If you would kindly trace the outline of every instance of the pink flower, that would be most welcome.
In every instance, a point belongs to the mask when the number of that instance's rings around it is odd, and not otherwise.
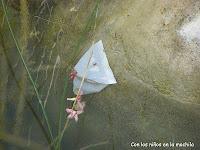
[[[80,111],[84,112],[85,102],[83,102],[77,101],[76,105],[76,109],[79,111]]]
[[[74,79],[77,75],[77,71],[75,70],[73,70],[70,74],[70,79],[73,80],[74,80]]]
[[[82,113],[82,111],[76,111],[72,109],[67,108],[66,111],[68,114],[69,112],[68,118],[71,119],[75,119],[76,123],[78,120],[78,115]]]
[[[75,107],[76,107],[76,110],[71,109],[67,108],[66,111],[69,115],[68,116],[69,119],[75,119],[76,123],[78,120],[78,115],[82,114],[84,112],[85,102],[80,102],[78,101]]]
[[[74,109],[66,108],[66,112],[68,113],[68,118],[71,119],[75,119],[76,123],[78,120],[78,115],[82,114],[84,112],[85,102],[82,102],[81,99],[81,94],[77,96],[77,100],[73,103],[75,103],[75,106],[72,108]],[[73,98],[74,100],[76,99],[74,98]]]

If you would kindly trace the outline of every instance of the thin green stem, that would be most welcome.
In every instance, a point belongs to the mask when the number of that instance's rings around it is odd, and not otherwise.
[[[93,51],[91,51],[90,57],[86,66],[84,74],[82,78],[80,86],[76,97],[74,102],[73,103],[72,109],[74,109],[76,105],[77,101],[78,98],[81,93],[81,89],[84,83],[85,78],[86,78],[89,65],[93,54]],[[62,140],[62,138],[68,126],[69,122],[69,118],[68,118],[65,124],[60,137],[60,140]],[[93,43],[94,45],[94,40]],[[95,24],[96,26],[96,23]]]
[[[74,49],[77,50],[73,53],[72,58],[67,64],[73,64],[73,63],[79,56],[80,53],[81,55],[81,51],[80,47],[81,45],[85,40],[87,38],[85,38],[87,34],[88,33],[90,32],[93,24],[94,23],[93,20],[97,18],[97,14],[100,2],[101,2],[101,0],[97,0],[96,3],[96,4],[91,14],[88,19],[86,26],[84,28],[83,32],[82,32],[80,37],[77,42],[77,44],[76,44]],[[94,27],[93,29],[97,28],[96,27],[96,19],[95,21]]]
[[[60,110],[62,110],[64,109],[64,102],[65,96],[67,89],[67,76],[64,80],[64,89],[62,97],[60,101]],[[59,114],[59,123],[58,134],[60,134],[61,127],[62,123],[62,119],[63,115],[62,111],[60,111]]]
[[[60,104],[59,109],[60,107],[59,118],[59,124],[58,131],[58,135],[61,135],[62,126],[62,122],[64,113],[64,106],[65,108],[64,103],[67,90],[67,85],[68,79],[69,78],[65,77],[64,82],[64,89],[61,100],[60,99]],[[60,143],[57,143],[58,147],[59,150],[60,148]]]
[[[29,100],[25,98],[26,103],[30,109],[30,110],[38,123],[42,131],[43,132],[46,139],[49,145],[51,145],[51,142],[48,134],[42,123],[40,118],[36,112],[36,111]],[[19,89],[20,91],[21,89],[21,84],[20,86],[19,82],[16,77],[12,66],[7,53],[6,51],[6,47],[5,47],[2,33],[0,33],[1,40],[4,54],[6,58],[7,63],[10,70],[12,77],[13,75],[14,81],[15,81],[17,86]],[[33,98],[32,96],[31,101]]]
[[[4,0],[1,0],[3,8],[4,13],[5,15],[6,21],[7,23],[11,34],[17,49],[17,51],[19,55],[25,69],[28,75],[28,77],[33,87],[37,98],[42,110],[43,115],[45,119],[45,121],[47,125],[51,140],[53,141],[53,136],[52,131],[47,115],[41,99],[38,91],[32,77],[28,68],[24,59],[20,50],[19,44],[18,43],[16,39],[11,26],[8,18],[7,11],[5,7]]]
[[[92,21],[94,17],[95,22],[94,23],[93,33],[95,31],[96,27],[96,22],[98,11],[99,4],[101,0],[97,0],[95,7],[93,10],[91,15],[83,31],[81,36],[78,41],[75,49],[79,49],[80,47],[81,42],[82,44],[83,38],[90,28],[92,24],[91,19]],[[61,133],[61,121],[59,124],[59,130],[58,135],[55,142],[57,142],[56,147],[56,149],[60,149],[61,142],[64,134],[69,124],[69,119],[66,120],[66,121],[63,129]],[[88,68],[92,55],[93,52],[91,52],[91,55],[89,59],[88,63],[86,67],[85,72],[82,79],[79,90],[78,91],[77,95],[73,104],[72,108],[73,110],[76,104],[77,100],[77,99],[80,94],[82,85],[83,85],[87,72]],[[77,54],[75,51],[74,58],[78,55]],[[94,40],[93,38],[93,43],[91,44],[94,44]],[[64,89],[64,94],[62,95],[65,95],[65,91]],[[60,112],[61,114],[63,113],[61,112]],[[74,60],[73,58],[72,61]],[[63,105],[63,100],[62,103]],[[62,109],[63,111],[63,108]]]
[[[96,5],[89,18],[88,22],[85,27],[80,38],[79,39],[75,48],[76,50],[79,49],[81,44],[83,40],[82,39],[85,35],[87,33],[88,29],[90,26],[91,21],[93,18],[95,13],[96,14],[97,14],[98,7],[99,1],[100,0],[98,0]],[[64,88],[64,89],[61,100],[60,101],[60,106],[59,121],[59,125],[58,136],[60,136],[61,132],[61,127],[63,114],[64,106],[63,108],[64,104],[64,100],[66,95],[67,87],[67,83],[68,79],[67,76],[64,80],[65,85]],[[65,72],[67,72],[71,69],[71,65],[70,68],[68,65],[68,71]],[[95,29],[96,27],[96,21],[94,27]],[[77,53],[73,55],[75,56],[74,57],[78,54]],[[72,64],[70,63],[72,62],[68,63],[68,64]],[[71,59],[74,60],[74,59],[75,58]],[[96,17],[98,16],[94,16]]]

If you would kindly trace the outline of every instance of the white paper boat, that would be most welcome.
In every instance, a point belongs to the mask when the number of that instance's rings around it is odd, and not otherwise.
[[[104,49],[102,41],[101,40],[91,46],[89,50],[84,54],[76,65],[74,69],[77,71],[77,77],[74,79],[73,84],[73,90],[76,95],[78,91],[79,90],[82,78],[84,75],[86,71],[87,71],[83,85],[81,89],[83,95],[86,94],[97,93],[104,89],[107,86],[111,84],[115,84],[117,83],[112,71],[109,65]],[[88,67],[88,62],[89,62],[89,66]]]

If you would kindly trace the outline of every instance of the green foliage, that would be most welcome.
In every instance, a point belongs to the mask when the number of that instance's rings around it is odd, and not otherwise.
[[[53,135],[53,131],[49,119],[49,114],[45,108],[41,95],[39,93],[38,87],[35,82],[31,70],[29,63],[29,59],[30,55],[28,47],[29,42],[35,38],[38,38],[43,32],[44,36],[42,39],[42,45],[50,49],[54,55],[56,53],[64,54],[59,48],[63,47],[62,44],[65,45],[66,39],[63,38],[67,37],[71,46],[66,48],[71,49],[64,52],[70,56],[67,64],[71,65],[64,65],[64,71],[69,72],[72,67],[74,62],[79,56],[82,51],[81,46],[90,38],[88,35],[92,34],[96,26],[96,19],[100,0],[94,1],[90,7],[95,4],[94,8],[91,13],[90,10],[83,15],[90,17],[86,20],[83,24],[74,26],[74,24],[77,20],[78,15],[83,16],[76,13],[73,23],[67,22],[70,18],[59,17],[56,19],[57,14],[49,17],[49,22],[43,27],[35,28],[35,31],[31,31],[31,27],[35,25],[30,25],[30,16],[28,8],[28,0],[20,0],[20,16],[21,20],[20,25],[19,40],[18,37],[15,33],[15,29],[11,24],[9,13],[10,12],[6,6],[4,0],[1,0],[4,16],[5,14],[5,20],[8,26],[8,31],[12,34],[9,34],[13,40],[20,59],[22,63],[25,71],[22,75],[21,82],[16,81],[22,94],[19,98],[22,103],[19,103],[18,112],[21,112],[16,116],[20,117],[24,110],[23,109],[25,102],[28,105],[43,131],[48,142],[50,136],[50,145],[48,145],[54,149],[61,149],[61,144],[63,136],[64,131],[62,126],[65,121],[64,117],[65,107],[64,103],[68,87],[67,84],[68,78],[66,75],[64,81],[63,93],[60,99],[58,126],[58,130],[57,135]],[[36,95],[40,108],[42,112],[42,120],[40,120],[37,114],[31,104],[24,98],[26,89],[26,75],[28,75],[27,78],[29,79],[34,91],[34,95]],[[69,32],[64,28],[75,31],[76,32]],[[43,118],[46,124],[46,127],[42,124]],[[65,37],[60,36],[64,31]],[[16,132],[18,132],[20,128],[15,128]],[[22,124],[21,120],[20,120],[18,125]],[[48,135],[46,135],[46,129],[47,127]],[[40,29],[45,29],[46,32],[44,32]],[[49,57],[49,63],[51,60]],[[26,101],[22,101],[23,98]],[[50,51],[47,52],[49,55]],[[15,74],[15,72],[12,73]]]

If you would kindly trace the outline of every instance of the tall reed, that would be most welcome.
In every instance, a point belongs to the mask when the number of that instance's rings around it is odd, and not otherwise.
[[[96,0],[96,3],[94,8],[86,24],[86,25],[83,30],[77,42],[76,41],[75,49],[75,53],[74,51],[71,61],[67,64],[74,64],[74,62],[72,62],[78,58],[81,52],[80,50],[80,46],[87,40],[87,35],[93,28],[93,32],[95,31],[96,27],[96,23],[97,15],[99,7],[101,0]],[[69,119],[66,120],[63,129],[61,126],[63,121],[62,120],[64,114],[63,114],[65,110],[64,103],[66,93],[67,85],[67,80],[68,82],[67,76],[64,80],[66,84],[65,83],[63,94],[60,100],[60,107],[59,122],[58,135],[56,139],[55,139],[57,143],[57,148],[60,149],[61,144],[63,136],[67,128],[69,123]],[[67,66],[67,72],[72,69],[72,66]],[[84,82],[84,78],[83,78],[81,86],[82,86],[83,82]],[[74,108],[74,105],[73,106]]]
[[[30,73],[29,69],[21,52],[21,50],[17,40],[16,39],[12,28],[8,17],[7,10],[5,6],[4,0],[1,0],[1,2],[3,7],[4,15],[5,13],[5,18],[7,23],[12,37],[16,47],[18,53],[20,57],[20,59],[25,69],[27,74],[28,74],[28,78],[30,81],[32,85],[38,101],[42,110],[42,113],[44,118],[50,135],[51,141],[53,141],[53,136],[51,127],[49,121],[46,111],[43,104],[40,96],[33,79]]]
[[[28,75],[27,78],[30,82],[34,90],[37,99],[39,104],[42,111],[42,115],[47,126],[48,132],[52,148],[53,149],[61,150],[61,144],[63,137],[64,133],[68,126],[69,120],[65,120],[64,121],[64,117],[65,109],[64,102],[66,98],[67,86],[68,77],[66,76],[64,80],[65,82],[64,88],[62,96],[60,100],[59,112],[59,116],[58,125],[59,123],[58,132],[56,138],[54,138],[52,130],[46,110],[42,100],[35,83],[33,79],[29,69],[24,55],[22,54],[24,53],[26,48],[22,48],[27,46],[28,41],[26,41],[28,35],[24,35],[25,39],[19,42],[25,43],[21,46],[15,36],[9,20],[7,12],[7,8],[5,6],[4,0],[1,0],[2,5],[5,16],[5,19],[7,23],[10,32],[13,40],[15,44],[17,52],[25,70],[25,73]],[[79,56],[81,52],[80,47],[87,39],[87,36],[90,31],[96,27],[96,21],[97,13],[99,6],[101,0],[96,0],[96,4],[79,38],[76,44],[75,45],[75,50],[72,57],[71,61],[67,64],[73,64],[74,62]],[[22,7],[21,10],[25,11],[23,15],[25,15],[20,17],[24,18],[25,20],[28,15],[27,5],[26,0],[21,0]],[[72,68],[72,65],[68,66],[65,66],[65,67],[68,73],[71,68]],[[24,28],[28,29],[28,22],[24,22]],[[63,122],[65,122],[66,121],[66,122],[65,126],[62,126]],[[23,32],[21,33],[22,35],[28,32],[26,30],[23,34]],[[24,110],[19,107],[19,111],[21,109],[22,111]],[[84,80],[84,78],[82,82],[81,86],[83,84]],[[22,83],[22,87],[27,87],[23,85]],[[25,88],[21,90],[25,91]],[[26,74],[22,75],[25,76],[25,75]],[[25,93],[21,94],[24,95],[24,94]]]

